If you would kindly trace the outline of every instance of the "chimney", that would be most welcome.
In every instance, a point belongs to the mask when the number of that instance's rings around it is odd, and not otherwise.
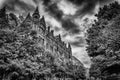
[[[48,32],[50,32],[50,26],[48,26]]]
[[[69,58],[71,58],[72,54],[72,49],[70,43],[68,43],[68,48],[69,54]]]
[[[51,35],[54,36],[54,30],[51,30]]]
[[[61,35],[59,33],[59,39],[61,42]]]

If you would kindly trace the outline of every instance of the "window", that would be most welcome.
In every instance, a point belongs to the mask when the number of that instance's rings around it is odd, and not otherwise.
[[[44,45],[44,39],[42,39],[42,45]]]
[[[50,46],[50,49],[53,53],[53,48],[54,47]]]

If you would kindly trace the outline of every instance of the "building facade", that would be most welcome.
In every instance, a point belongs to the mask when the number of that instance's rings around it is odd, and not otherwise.
[[[85,69],[82,63],[72,55],[72,49],[70,44],[68,43],[67,45],[66,43],[62,41],[61,36],[60,34],[56,36],[54,34],[54,30],[51,30],[49,25],[48,27],[46,24],[45,17],[40,15],[38,7],[37,6],[33,14],[28,13],[28,15],[24,18],[25,17],[21,15],[18,17],[16,17],[16,15],[12,13],[7,13],[6,11],[6,7],[4,7],[4,8],[0,10],[0,30],[5,29],[9,31],[14,31],[19,34],[19,36],[20,40],[25,39],[32,40],[37,44],[33,45],[35,46],[41,50],[39,55],[32,57],[36,62],[37,60],[35,59],[39,56],[45,56],[43,55],[50,56],[46,53],[50,53],[50,55],[54,57],[54,62],[50,62],[53,63],[57,66],[58,71],[59,69],[58,73],[55,72],[53,76],[52,74],[52,79],[48,77],[46,77],[46,80],[54,80],[55,77],[55,80],[78,80],[81,77],[82,80],[86,79],[85,78]],[[77,71],[77,70],[80,70],[78,74]],[[44,61],[45,62],[45,61],[44,59],[40,62]],[[45,63],[42,65],[47,64]],[[42,68],[44,68],[43,66]],[[74,73],[71,73],[72,72]],[[56,77],[57,76],[59,77]],[[73,78],[74,76],[74,79]]]

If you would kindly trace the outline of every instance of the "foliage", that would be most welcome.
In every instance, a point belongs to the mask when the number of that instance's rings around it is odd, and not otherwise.
[[[119,36],[120,30],[120,23],[119,25],[120,19],[119,20],[120,16],[120,15],[116,13],[115,16],[112,15],[114,15],[112,11],[117,10],[115,11],[119,10],[118,11],[120,10],[115,8],[119,8],[120,5],[116,2],[114,3],[109,4],[111,5],[106,5],[101,9],[100,10],[98,14],[97,13],[98,21],[95,22],[95,24],[93,24],[91,28],[89,28],[87,32],[88,32],[88,36],[86,40],[88,45],[87,48],[87,49],[89,56],[93,57],[99,55],[103,55],[108,56],[109,54],[113,55],[111,54],[115,54],[116,51],[119,51],[119,46],[120,48],[119,43],[120,45],[119,39],[120,41],[120,34]],[[110,18],[112,19],[108,19],[110,14],[112,14],[110,15],[114,17]],[[104,16],[107,15],[107,17]],[[108,12],[109,14],[107,14]],[[117,5],[119,6],[116,6]]]
[[[119,61],[120,57],[120,14],[119,16],[120,12],[120,4],[117,2],[115,2],[108,5],[105,5],[104,7],[99,10],[98,14],[96,14],[97,18],[98,18],[92,26],[92,27],[87,30],[87,38],[86,40],[88,45],[87,48],[88,54],[91,58],[92,64],[90,70],[90,76],[93,76],[98,78],[99,75],[99,78],[102,72],[102,68],[107,67],[109,66],[107,65],[114,63],[114,61]]]
[[[116,16],[120,14],[120,6],[118,2],[116,0],[115,2],[108,5],[106,5],[99,9],[98,15],[97,13],[96,16],[98,19],[105,19],[110,20],[116,17]]]
[[[75,69],[74,70],[74,65],[71,65],[73,64],[69,62],[70,65],[68,65],[61,60],[62,62],[60,63],[64,63],[63,65],[59,66],[56,64],[55,63],[55,58],[51,52],[45,50],[45,48],[39,44],[38,43],[40,38],[37,36],[37,32],[34,30],[33,30],[27,26],[27,29],[26,26],[24,24],[16,26],[16,27],[11,28],[10,29],[8,24],[5,24],[9,27],[2,28],[0,31],[0,80],[4,79],[17,80],[31,80],[35,79],[39,80],[40,78],[44,79],[47,75],[47,77],[51,77],[55,75],[56,74],[61,75],[61,73],[63,74],[73,76],[70,74],[74,74],[74,77],[76,77],[80,78],[80,76],[86,74],[80,74],[82,73],[77,71],[81,69],[78,65],[79,68]],[[14,14],[10,13],[11,17],[16,18]],[[63,75],[62,77],[64,77]]]

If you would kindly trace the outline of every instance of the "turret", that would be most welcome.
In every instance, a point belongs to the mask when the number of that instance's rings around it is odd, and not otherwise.
[[[48,34],[50,31],[50,26],[48,26]]]
[[[61,41],[61,35],[59,33],[59,41]]]
[[[40,23],[41,27],[45,30],[46,29],[46,25],[44,16],[43,16],[40,21]]]
[[[33,21],[36,23],[40,21],[39,20],[40,16],[38,7],[37,6],[32,16],[33,17]]]
[[[32,20],[32,19],[30,14],[29,12],[25,19],[25,23],[26,21],[29,22]]]
[[[69,42],[68,46],[69,58],[73,57],[72,56],[72,49],[70,44]]]
[[[51,30],[51,36],[55,37],[54,36],[54,30]]]
[[[31,20],[31,16],[29,12],[27,16],[26,15],[26,20]]]
[[[23,22],[23,24],[27,25],[25,26],[30,26],[32,23],[32,19],[30,13],[28,13],[28,14]]]

